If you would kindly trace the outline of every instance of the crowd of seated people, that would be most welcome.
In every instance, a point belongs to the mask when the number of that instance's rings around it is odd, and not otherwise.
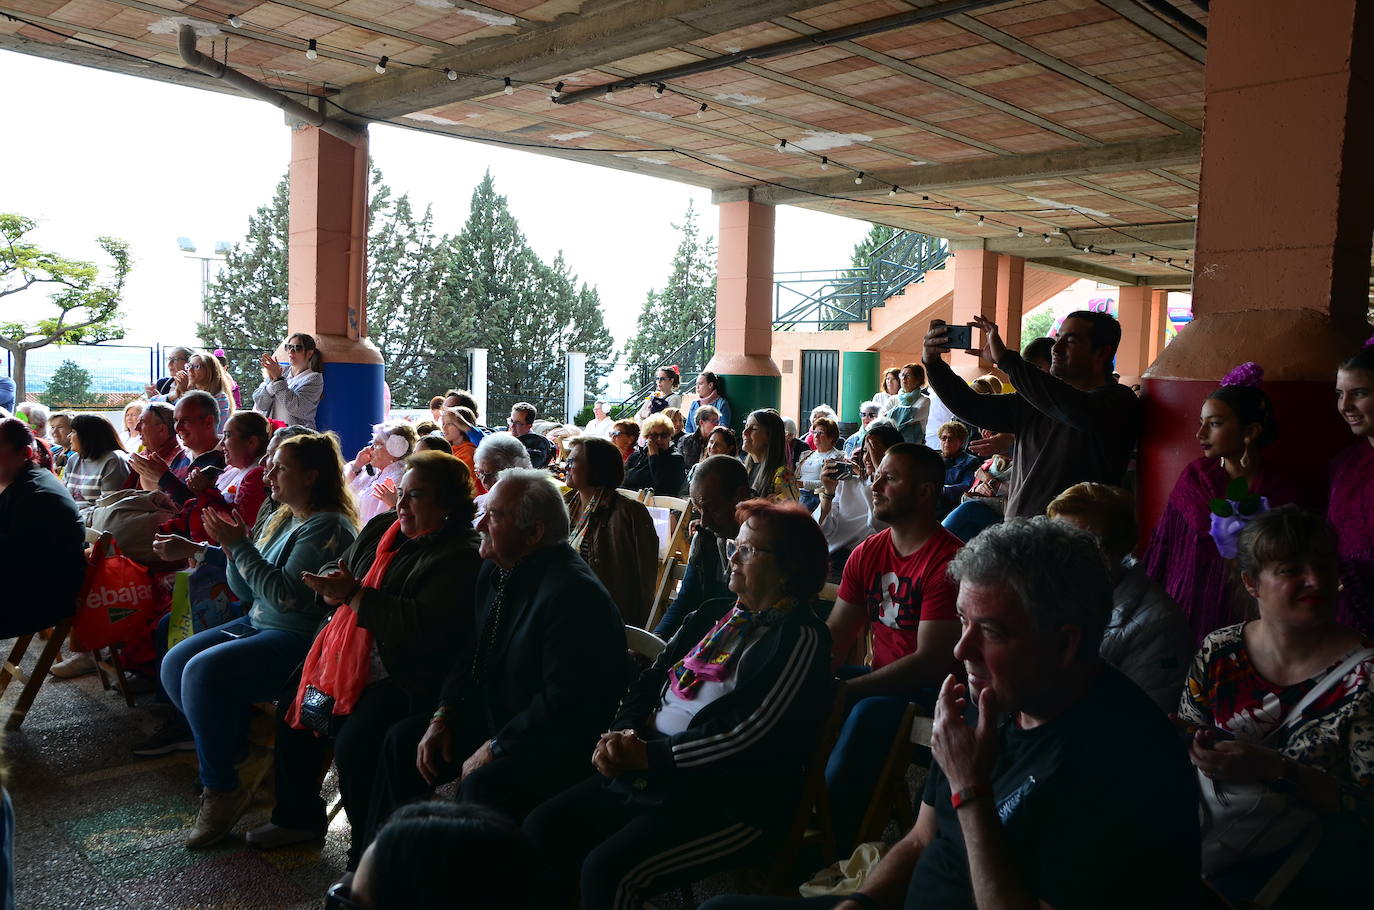
[[[483,427],[469,392],[434,396],[430,426],[399,419],[376,424],[371,443],[346,465],[334,435],[267,422],[301,403],[290,381],[319,371],[297,335],[268,412],[236,411],[219,427],[220,403],[208,387],[176,381],[134,417],[130,446],[102,416],[36,413],[0,422],[0,541],[21,553],[35,521],[64,543],[31,553],[47,579],[80,577],[82,511],[106,492],[136,486],[165,493],[179,509],[153,543],[165,565],[223,571],[239,614],[169,646],[166,616],[154,632],[158,679],[174,717],[138,754],[194,749],[202,800],[185,845],[196,850],[230,837],[270,768],[275,809],[246,839],[261,851],[321,841],[328,827],[321,772],[332,757],[349,826],[347,872],[330,892],[337,906],[404,906],[425,889],[461,889],[468,905],[629,908],[718,872],[770,863],[784,848],[827,717],[838,711],[823,775],[837,856],[854,850],[908,708],[933,717],[929,767],[914,822],[854,891],[821,898],[715,897],[711,910],[794,907],[1197,906],[1208,890],[1244,902],[1288,868],[1281,906],[1345,906],[1358,901],[1361,850],[1374,832],[1374,571],[1374,347],[1343,363],[1335,378],[1338,411],[1357,438],[1333,459],[1327,514],[1306,511],[1283,477],[1260,460],[1279,430],[1254,364],[1229,374],[1199,414],[1200,459],[1186,468],[1146,549],[1140,550],[1135,498],[1120,485],[1139,436],[1140,402],[1111,376],[1120,327],[1105,313],[1072,313],[1058,335],[1016,352],[982,319],[983,352],[1016,391],[975,390],[944,363],[945,326],[932,325],[922,362],[891,371],[855,427],[819,409],[800,438],[776,409],[748,411],[737,443],[720,377],[703,373],[689,401],[676,368],[663,368],[635,420],[602,406],[586,429],[542,421],[534,404],[516,403],[504,431]],[[690,500],[685,569],[669,578],[644,492]],[[949,521],[987,481],[995,457],[1005,506],[955,529]],[[277,702],[273,747],[248,735],[253,704]],[[635,662],[627,628],[651,625],[660,643]],[[1245,499],[1235,522],[1212,521],[1217,499]],[[5,612],[5,630],[61,618]],[[21,597],[51,603],[51,581]],[[430,800],[446,784],[458,802]]]

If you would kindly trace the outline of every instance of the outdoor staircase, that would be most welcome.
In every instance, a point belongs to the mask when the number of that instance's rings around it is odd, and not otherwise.
[[[947,241],[915,232],[899,232],[872,252],[867,267],[782,273],[775,277],[774,332],[846,331],[859,322],[872,330],[874,313],[912,285],[923,281],[927,272],[941,268],[949,255]],[[690,388],[715,352],[715,319],[711,319],[678,347],[659,359],[659,363],[678,365],[684,388]],[[655,387],[651,370],[633,394],[610,409],[616,417],[631,416]]]

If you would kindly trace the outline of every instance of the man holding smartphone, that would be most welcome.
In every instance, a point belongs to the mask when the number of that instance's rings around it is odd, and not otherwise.
[[[1008,377],[1017,391],[1007,395],[978,395],[940,356],[950,350],[950,326],[936,319],[925,337],[923,358],[929,384],[955,416],[978,427],[1017,435],[1017,445],[1006,512],[1007,518],[1041,515],[1050,501],[1071,485],[1088,481],[1119,485],[1140,434],[1141,406],[1135,394],[1112,378],[1115,354],[1121,338],[1120,324],[1107,313],[1076,311],[1066,317],[1053,347],[1050,373],[1043,373],[1005,345],[994,322],[977,316],[972,324],[982,332],[981,356],[997,365]]]

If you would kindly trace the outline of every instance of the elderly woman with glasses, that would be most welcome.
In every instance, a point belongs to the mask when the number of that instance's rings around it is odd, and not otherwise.
[[[786,839],[804,781],[804,761],[814,746],[832,696],[828,631],[809,605],[826,579],[826,545],[817,524],[800,506],[755,499],[738,506],[739,534],[728,546],[730,597],[707,601],[690,616],[652,666],[631,686],[608,733],[603,734],[590,760],[598,773],[545,803],[526,818],[525,829],[559,893],[558,906],[570,906],[579,887],[582,907],[638,907],[656,893],[769,857]]]
[[[406,469],[405,461],[415,449],[417,438],[414,428],[406,421],[394,420],[374,425],[372,442],[358,452],[356,458],[346,466],[346,478],[359,506],[360,520],[365,523],[380,514],[396,507],[396,489]]]
[[[652,603],[657,570],[658,540],[653,521],[644,505],[616,493],[624,478],[624,467],[614,446],[606,440],[596,437],[581,436],[569,440],[566,482],[570,490],[565,499],[569,509],[572,530],[569,542],[582,556],[610,593],[627,625],[644,626]]]
[[[374,516],[337,560],[302,576],[321,608],[334,610],[330,619],[317,634],[301,673],[292,679],[279,711],[275,749],[275,806],[270,822],[247,833],[247,843],[264,850],[323,838],[327,825],[326,804],[320,794],[320,769],[326,765],[332,741],[341,797],[355,833],[349,864],[354,865],[366,845],[358,830],[367,820],[385,732],[402,719],[432,709],[455,655],[472,637],[475,582],[480,564],[471,472],[456,457],[439,452],[421,452],[411,456],[399,483],[397,509]],[[332,698],[331,711],[312,710],[307,697],[307,686]],[[351,674],[330,675],[326,659],[337,652],[349,663]]]
[[[674,433],[674,427],[670,419],[661,414],[655,414],[644,421],[640,427],[640,433],[645,441],[645,446],[634,451],[625,462],[625,488],[637,490],[651,488],[656,495],[680,496],[685,483],[686,466],[682,455],[673,450],[672,441]]]
[[[323,393],[322,360],[314,338],[309,334],[297,333],[290,336],[283,345],[290,362],[285,371],[270,353],[265,353],[259,358],[265,378],[252,395],[254,409],[268,417],[286,424],[316,428],[316,412]]]

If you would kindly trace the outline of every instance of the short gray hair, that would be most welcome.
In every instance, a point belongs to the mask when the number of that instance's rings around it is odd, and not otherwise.
[[[489,460],[495,463],[497,473],[514,468],[530,469],[532,465],[527,449],[518,439],[508,433],[496,433],[485,436],[473,454],[474,465],[483,460]]]
[[[29,424],[35,436],[45,436],[50,416],[50,410],[44,405],[36,402],[20,402],[16,408],[16,412],[27,416]]]
[[[1101,547],[1093,535],[1065,523],[1039,516],[1028,519],[1011,519],[982,531],[963,547],[950,565],[949,574],[956,582],[1005,587],[1013,591],[1038,630],[1050,631],[1072,624],[1083,631],[1077,658],[1083,659],[1097,654],[1113,607],[1113,587]]]
[[[512,485],[519,487],[516,512],[516,524],[523,530],[531,529],[537,522],[544,525],[543,546],[564,543],[569,538],[570,520],[567,506],[555,481],[546,471],[528,468],[511,468],[501,473],[499,483],[504,489]]]
[[[715,407],[711,405],[705,405],[698,408],[695,415],[695,419],[698,424],[705,422],[720,424],[721,420],[720,411]]]
[[[859,408],[861,415],[870,413],[875,416],[881,413],[881,406],[876,402],[869,400],[862,403]]]

